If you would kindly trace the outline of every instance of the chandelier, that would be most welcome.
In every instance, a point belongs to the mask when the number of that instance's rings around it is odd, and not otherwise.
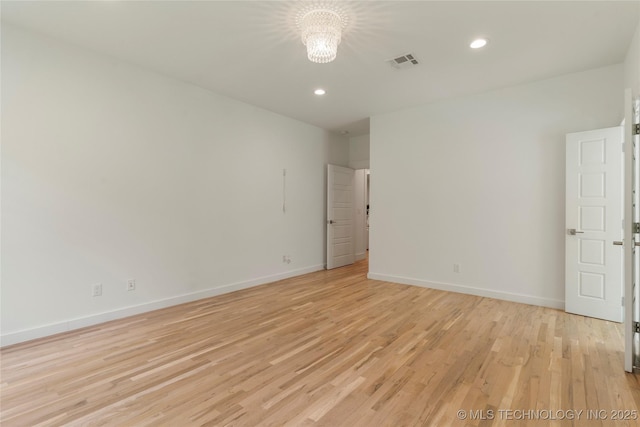
[[[316,63],[327,63],[332,61],[336,58],[337,52],[337,48],[341,41],[342,29],[344,25],[344,21],[340,14],[327,8],[323,8],[307,11],[301,18],[299,22],[303,43],[307,49],[307,55],[309,60]]]

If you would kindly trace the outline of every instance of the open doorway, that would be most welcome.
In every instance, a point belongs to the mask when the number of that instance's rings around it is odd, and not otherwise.
[[[369,246],[369,220],[371,212],[370,197],[370,163],[369,134],[349,137],[348,148],[348,161],[341,166],[335,165],[329,165],[327,179],[327,270],[368,258]],[[342,258],[338,262],[334,262],[336,257]]]
[[[369,247],[369,223],[370,205],[369,201],[370,189],[370,169],[355,169],[354,186],[355,220],[354,223],[354,243],[355,261],[367,258]]]

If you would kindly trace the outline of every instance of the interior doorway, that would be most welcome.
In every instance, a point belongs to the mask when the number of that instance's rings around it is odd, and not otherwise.
[[[367,258],[369,247],[369,226],[370,204],[370,169],[358,169],[355,171],[354,186],[354,200],[355,208],[354,233],[355,241],[354,247],[355,261]]]

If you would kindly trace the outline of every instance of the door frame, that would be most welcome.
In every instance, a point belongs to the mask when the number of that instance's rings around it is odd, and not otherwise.
[[[624,124],[624,183],[623,187],[624,211],[624,267],[623,271],[624,293],[624,369],[628,372],[634,372],[634,338],[636,334],[634,326],[634,270],[639,267],[634,265],[634,234],[633,230],[634,216],[633,198],[634,180],[635,168],[633,152],[634,151],[632,125],[634,121],[633,112],[633,101],[631,89],[626,88],[624,97],[625,111]]]

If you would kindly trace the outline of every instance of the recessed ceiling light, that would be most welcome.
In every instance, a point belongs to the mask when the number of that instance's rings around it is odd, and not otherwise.
[[[316,95],[323,95],[327,92],[323,89],[319,88],[314,91],[315,96]]]
[[[487,40],[482,38],[480,38],[475,40],[470,44],[470,46],[471,48],[476,49],[483,47],[487,44]]]

